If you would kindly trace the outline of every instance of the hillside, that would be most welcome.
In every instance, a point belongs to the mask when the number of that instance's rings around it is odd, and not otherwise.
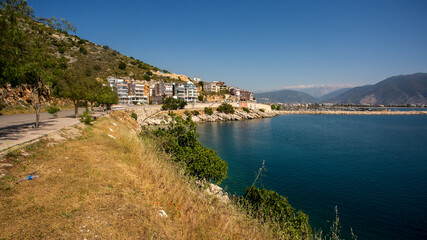
[[[290,90],[281,90],[279,91],[270,92],[262,93],[257,93],[254,95],[256,98],[258,102],[267,103],[315,103],[320,101],[320,100],[309,95],[309,94],[298,91]]]
[[[327,100],[330,99],[334,98],[344,93],[345,92],[349,91],[349,90],[353,88],[341,88],[343,89],[339,89],[326,94],[322,96],[321,95],[321,99]]]
[[[72,132],[80,132],[80,136],[72,140],[60,142],[62,134],[8,155],[4,163],[11,164],[6,177],[0,179],[0,239],[85,239],[264,239],[273,239],[273,233],[267,224],[263,225],[240,211],[233,205],[225,202],[213,195],[209,194],[192,180],[185,176],[178,166],[170,162],[170,157],[149,141],[145,140],[135,133],[141,128],[127,113],[115,112],[109,117],[102,118],[93,126],[83,129],[79,127]],[[18,180],[30,174],[37,174],[39,178],[29,181]],[[167,217],[160,216],[161,209],[166,213]]]
[[[416,104],[427,104],[427,73],[415,73],[417,74],[405,75],[401,75],[388,78],[374,85],[370,85],[358,87],[349,90],[334,98],[324,101],[328,102],[339,103],[368,104],[397,105]]]

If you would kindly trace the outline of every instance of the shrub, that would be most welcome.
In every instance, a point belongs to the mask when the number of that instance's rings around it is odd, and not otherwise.
[[[168,97],[163,101],[162,110],[171,110],[182,109],[188,104],[184,100],[172,98],[173,97]]]
[[[195,110],[191,112],[193,114],[191,115],[198,116],[200,114],[199,111]]]
[[[80,122],[81,122],[87,125],[92,125],[92,122],[95,121],[91,114],[90,114],[88,110],[85,110],[81,116],[80,118]]]
[[[85,41],[81,39],[76,43],[80,45],[85,43]]]
[[[124,62],[120,62],[118,66],[119,69],[124,70],[126,69],[126,64]]]
[[[57,118],[57,114],[61,109],[60,107],[55,104],[51,104],[53,105],[48,106],[46,110],[47,110],[47,112],[56,118]]]
[[[130,116],[135,120],[139,119],[138,118],[137,114],[134,112],[132,112]]]
[[[248,210],[249,214],[265,222],[270,221],[278,224],[278,228],[286,233],[291,234],[296,239],[312,239],[312,231],[308,221],[309,217],[301,211],[295,212],[295,211],[288,202],[286,198],[280,195],[276,191],[264,189],[259,189],[253,186],[245,189],[245,194],[241,197],[239,197],[235,200]]]
[[[279,110],[277,111],[281,110],[281,105],[277,105],[276,108],[276,110]]]
[[[231,105],[226,103],[222,103],[217,109],[218,112],[229,114],[233,114],[234,113],[234,109]]]
[[[258,109],[262,112],[265,112],[265,110],[263,109]]]
[[[150,81],[150,76],[146,75],[143,76],[144,80],[149,81]]]
[[[81,46],[79,49],[79,50],[82,54],[87,55],[88,53],[87,49],[85,47]]]
[[[204,97],[203,95],[199,95],[198,98],[198,99],[201,103],[202,101],[203,103]]]
[[[273,104],[270,106],[272,110],[275,110],[276,108],[277,107]]]
[[[109,50],[110,49],[109,46],[105,45],[103,47],[104,50]]]
[[[97,65],[95,65],[94,64],[93,69],[97,71],[101,70],[101,66]]]
[[[204,109],[205,114],[210,115],[214,114],[213,113],[213,112],[212,108],[206,107]]]
[[[198,136],[196,129],[196,124],[191,119],[191,117],[186,118],[185,120],[179,116],[175,116],[173,113],[169,115],[173,118],[167,128],[160,128],[153,131],[154,135],[158,138],[165,152],[172,154],[174,161],[182,163],[187,174],[197,177],[199,179],[216,182],[218,185],[227,176],[227,163],[220,158],[214,150],[205,147],[197,140]]]
[[[248,114],[250,111],[248,108],[244,107],[243,106],[243,111],[247,112]]]
[[[190,116],[191,114],[191,112],[187,110],[185,110],[184,113],[186,116]]]

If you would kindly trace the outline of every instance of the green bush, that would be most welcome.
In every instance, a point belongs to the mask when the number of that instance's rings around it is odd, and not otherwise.
[[[187,104],[188,103],[183,100],[179,99],[176,99],[172,97],[167,97],[169,98],[164,99],[162,107],[162,110],[170,110],[183,109]]]
[[[83,46],[82,45],[79,49],[79,50],[82,54],[87,55],[88,53],[87,49]]]
[[[105,45],[103,47],[104,50],[109,50],[110,49],[109,46]]]
[[[135,120],[139,119],[138,118],[137,114],[134,112],[132,112],[130,116],[132,117],[130,118],[133,118]]]
[[[265,110],[263,109],[258,109],[262,112],[265,112]]]
[[[199,95],[198,98],[199,101],[202,102],[204,101],[204,96],[203,95]]]
[[[120,62],[118,66],[119,69],[124,70],[126,69],[126,64],[124,62]]]
[[[308,221],[309,217],[301,211],[295,212],[294,208],[288,203],[287,198],[283,197],[273,190],[261,189],[260,189],[253,186],[246,188],[245,193],[242,197],[238,197],[236,201],[247,210],[249,214],[264,222],[272,222],[277,224],[279,229],[289,235],[293,236],[294,239],[312,239],[312,231]]]
[[[101,70],[101,66],[99,65],[95,65],[94,64],[93,69],[97,71]]]
[[[275,110],[276,108],[277,107],[273,104],[270,106],[272,110]]]
[[[213,109],[208,107],[205,107],[204,109],[204,113],[208,115],[212,115],[213,113]]]
[[[231,105],[226,103],[222,103],[217,109],[218,112],[229,114],[234,114],[234,109]]]
[[[248,114],[250,111],[248,108],[244,107],[243,106],[243,111],[247,112]]]
[[[92,125],[92,122],[95,121],[95,120],[89,112],[88,110],[85,110],[81,116],[80,118],[80,122],[81,122],[87,125]]]
[[[56,118],[57,118],[57,114],[60,110],[61,112],[61,108],[55,104],[51,104],[53,105],[48,106],[46,110],[47,110],[47,112]]]
[[[186,116],[190,116],[191,114],[191,112],[187,110],[185,110],[184,113]]]
[[[195,110],[194,110],[190,113],[192,113],[192,115],[196,116],[200,115],[199,111]]]
[[[185,119],[172,113],[171,114],[172,119],[167,128],[160,128],[153,131],[154,134],[158,139],[161,145],[165,151],[173,156],[174,161],[178,162],[183,164],[186,173],[195,177],[209,181],[212,181],[218,184],[227,176],[227,163],[220,158],[214,150],[205,147],[197,140],[198,136],[196,129],[196,124],[191,120],[191,116]]]
[[[276,110],[279,110],[277,111],[281,110],[281,105],[277,105],[276,108]]]

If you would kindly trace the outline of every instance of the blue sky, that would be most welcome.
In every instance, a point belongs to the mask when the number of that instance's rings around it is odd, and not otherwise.
[[[251,1],[215,0],[150,1],[72,0],[28,0],[29,5],[33,7],[37,16],[65,18],[76,26],[78,36],[101,45],[106,45],[126,55],[135,57],[162,69],[192,77],[196,75],[207,81],[218,80],[253,91],[295,85],[349,84],[362,85],[375,83],[391,76],[419,72],[427,72],[427,1],[423,0],[369,0],[364,1],[336,0]]]

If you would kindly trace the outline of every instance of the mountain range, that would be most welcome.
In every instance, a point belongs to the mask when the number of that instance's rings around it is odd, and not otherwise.
[[[285,90],[262,93],[255,94],[255,96],[259,102],[302,103],[322,103],[326,102],[331,103],[343,103],[385,105],[395,105],[418,104],[427,104],[427,73],[414,73],[416,74],[405,75],[401,75],[388,78],[373,85],[369,85],[351,88],[345,88],[334,91],[320,97],[321,98],[316,98],[306,93],[292,90]]]

